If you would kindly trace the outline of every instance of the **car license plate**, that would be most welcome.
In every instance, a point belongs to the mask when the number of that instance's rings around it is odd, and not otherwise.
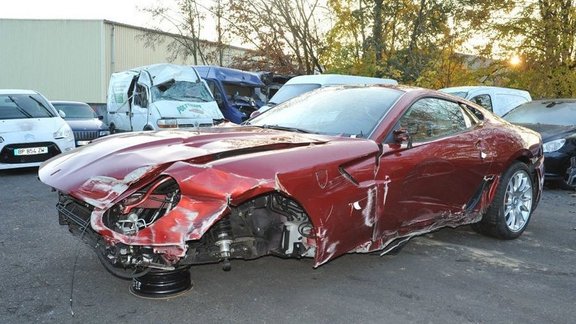
[[[14,156],[35,155],[48,153],[48,147],[33,147],[29,148],[25,148],[15,149],[14,151]]]

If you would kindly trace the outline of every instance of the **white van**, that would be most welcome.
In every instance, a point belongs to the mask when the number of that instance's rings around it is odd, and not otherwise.
[[[172,128],[212,126],[216,120],[221,122],[224,118],[206,84],[199,76],[195,69],[189,66],[170,64],[155,64],[112,74],[109,85],[107,104],[107,118],[111,133],[119,131],[130,131],[153,130]]]
[[[440,91],[464,98],[482,106],[499,116],[502,116],[509,111],[523,103],[532,101],[531,95],[528,91],[516,89],[490,86],[462,86],[460,87],[454,87],[439,89]]]
[[[281,103],[307,92],[323,87],[341,85],[369,85],[378,84],[395,85],[399,84],[396,80],[370,77],[348,75],[330,74],[322,74],[320,75],[305,75],[292,78],[285,83],[274,95],[268,102],[268,104],[260,108],[257,112],[261,113],[276,105]]]
[[[0,169],[6,169],[32,167],[37,167],[42,162],[61,153],[72,150],[75,146],[74,136],[69,126],[45,97],[36,91],[7,89],[8,90],[0,90]]]

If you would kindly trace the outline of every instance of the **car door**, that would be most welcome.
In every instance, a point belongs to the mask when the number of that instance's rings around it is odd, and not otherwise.
[[[373,239],[402,236],[447,224],[469,215],[468,211],[478,208],[481,195],[485,186],[485,175],[489,170],[493,155],[483,138],[484,134],[482,123],[465,108],[458,103],[438,98],[420,98],[409,107],[397,123],[394,129],[407,129],[412,140],[399,149],[390,135],[384,145],[377,177],[384,184],[381,204],[374,231]]]
[[[149,75],[146,71],[142,71],[139,76],[135,88],[131,110],[130,119],[131,123],[131,127],[133,131],[137,131],[144,130],[145,126],[150,122],[155,125],[155,121],[149,121],[149,116],[151,113],[150,109],[153,109],[150,104],[150,99],[149,86],[151,82]]]

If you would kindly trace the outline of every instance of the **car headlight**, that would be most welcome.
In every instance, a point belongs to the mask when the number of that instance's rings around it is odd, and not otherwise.
[[[545,153],[548,153],[557,151],[564,146],[564,145],[566,141],[565,139],[557,139],[543,144],[543,149]]]
[[[106,135],[110,135],[110,131],[108,130],[100,130],[99,133],[99,137],[106,136]]]
[[[71,130],[66,124],[57,130],[53,135],[54,139],[66,139],[73,140],[74,138],[73,132]]]
[[[157,122],[158,127],[161,128],[177,128],[178,124],[176,119],[159,119]]]

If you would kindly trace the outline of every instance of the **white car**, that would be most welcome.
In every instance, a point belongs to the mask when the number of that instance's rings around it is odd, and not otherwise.
[[[453,95],[458,96],[478,104],[491,111],[497,115],[502,116],[514,108],[522,104],[532,100],[530,93],[524,90],[509,88],[489,86],[462,86],[460,87],[455,87],[439,89],[441,91]]]
[[[70,151],[75,147],[74,136],[70,127],[43,95],[35,91],[29,90],[6,90],[0,89],[0,170],[17,168],[34,167],[39,166],[42,162],[63,152]]]
[[[399,84],[396,80],[392,79],[347,75],[333,74],[323,74],[319,75],[303,75],[292,78],[285,83],[274,95],[268,102],[268,104],[258,109],[258,113],[253,113],[252,117],[264,112],[279,104],[310,91],[328,86],[349,85],[371,85],[376,84],[395,85]]]

